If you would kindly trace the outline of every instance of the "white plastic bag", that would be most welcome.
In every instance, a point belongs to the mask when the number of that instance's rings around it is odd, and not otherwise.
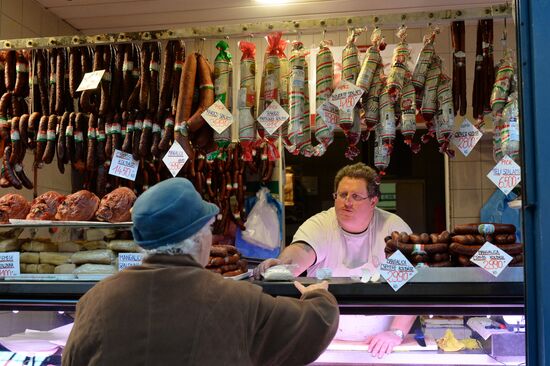
[[[281,240],[279,230],[279,223],[276,208],[269,204],[267,200],[268,189],[264,187],[256,193],[257,200],[248,216],[246,223],[246,230],[242,232],[242,237],[248,242],[263,248],[272,250],[279,247]]]

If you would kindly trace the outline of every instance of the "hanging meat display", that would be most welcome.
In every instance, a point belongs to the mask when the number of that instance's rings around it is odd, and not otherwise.
[[[463,117],[466,113],[467,108],[466,87],[466,64],[465,41],[465,26],[464,21],[453,21],[451,24],[451,35],[453,51],[453,63],[452,86],[453,102],[455,115],[457,112]]]
[[[474,80],[473,95],[472,99],[473,115],[477,122],[477,126],[482,127],[484,123],[483,119],[485,113],[489,113],[491,110],[489,102],[493,85],[495,81],[494,63],[493,56],[493,19],[483,19],[478,21]]]
[[[239,126],[239,139],[242,150],[242,159],[248,162],[252,161],[252,154],[256,137],[256,126],[254,120],[256,97],[255,76],[256,72],[255,55],[256,47],[254,43],[245,41],[240,41],[239,46],[242,53],[240,68],[240,88],[238,94]]]
[[[215,100],[219,100],[231,113],[232,109],[232,95],[231,91],[232,85],[232,65],[231,60],[232,56],[228,51],[229,44],[225,40],[221,40],[215,45],[219,52],[214,61],[214,80]],[[217,154],[209,156],[213,158],[216,157],[225,160],[227,157],[227,149],[231,141],[231,126],[230,126],[220,133],[214,131],[214,140],[217,146]]]
[[[332,94],[333,90],[334,64],[332,53],[329,48],[330,42],[323,40],[320,45],[316,59],[316,107],[317,109],[327,102]],[[315,119],[315,137],[318,143],[314,148],[314,156],[318,157],[324,155],[328,147],[333,141],[333,130],[334,126],[329,126],[319,113],[317,113]]]
[[[288,143],[285,144],[286,149],[291,153],[295,155],[300,153],[298,142],[303,133],[305,114],[305,107],[306,103],[305,98],[307,86],[306,81],[306,64],[303,43],[295,40],[292,44],[291,56],[289,61],[291,71],[289,87],[290,87],[289,98],[290,98],[289,107],[288,139]]]
[[[435,121],[436,138],[440,147],[439,152],[448,154],[450,158],[454,157],[454,150],[449,149],[450,139],[454,126],[454,118],[455,114],[454,111],[450,78],[444,74],[440,74],[439,81],[437,88],[437,93],[438,109]]]

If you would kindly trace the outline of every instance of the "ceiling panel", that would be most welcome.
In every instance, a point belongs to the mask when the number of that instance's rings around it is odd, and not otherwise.
[[[274,20],[285,20],[333,16],[379,14],[391,12],[402,12],[453,9],[502,3],[502,0],[396,0],[378,1],[356,0],[296,0],[284,5],[274,6],[262,5],[253,0],[187,0],[183,1],[165,0],[38,0],[42,5],[77,29],[87,34],[130,31],[151,30],[209,24],[225,24]]]

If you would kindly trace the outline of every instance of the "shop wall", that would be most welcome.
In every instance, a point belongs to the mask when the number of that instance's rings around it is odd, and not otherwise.
[[[33,0],[0,0],[0,39],[9,39],[77,34],[78,31]],[[52,189],[64,194],[71,193],[71,179],[70,172],[61,175],[57,169],[56,161],[38,170],[38,195]],[[27,151],[24,164],[26,174],[32,179],[32,169],[34,158],[31,151]],[[28,199],[32,199],[32,190],[24,189],[20,191],[16,191]],[[1,194],[15,192],[15,189],[2,189]]]

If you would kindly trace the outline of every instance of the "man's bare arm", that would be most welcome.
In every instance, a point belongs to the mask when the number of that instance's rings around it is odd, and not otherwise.
[[[316,254],[312,247],[304,242],[295,242],[288,246],[283,251],[279,256],[279,258],[283,263],[288,264],[293,264],[297,267],[292,269],[294,275],[296,276],[300,274],[306,270],[314,264],[316,260]]]

